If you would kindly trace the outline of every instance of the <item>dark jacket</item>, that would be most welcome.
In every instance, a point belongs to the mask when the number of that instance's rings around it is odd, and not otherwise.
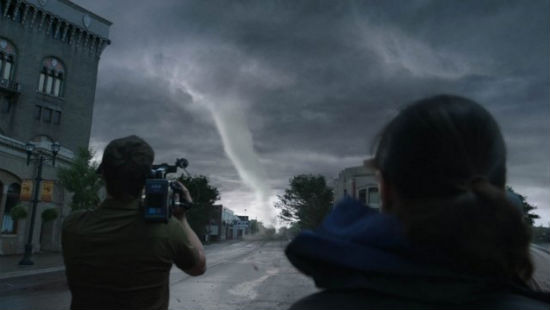
[[[292,264],[301,271],[313,278],[317,286],[326,290],[307,297],[293,305],[292,309],[337,308],[351,308],[355,307],[378,308],[396,307],[403,308],[432,308],[495,307],[548,308],[550,304],[541,296],[524,286],[493,278],[486,278],[454,272],[449,267],[449,261],[444,254],[433,250],[419,249],[410,245],[404,236],[399,220],[394,216],[382,214],[351,199],[346,199],[339,203],[316,231],[304,231],[287,246],[286,254]]]

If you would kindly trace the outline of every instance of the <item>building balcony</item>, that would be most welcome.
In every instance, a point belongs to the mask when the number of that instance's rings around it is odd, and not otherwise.
[[[7,92],[16,93],[20,93],[20,88],[21,90],[20,84],[12,80],[6,79],[0,79],[0,90],[9,91]]]

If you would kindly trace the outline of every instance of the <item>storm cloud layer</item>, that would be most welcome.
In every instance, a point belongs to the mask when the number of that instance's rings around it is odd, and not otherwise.
[[[358,165],[368,156],[373,139],[381,128],[404,104],[423,97],[440,93],[452,93],[469,97],[483,104],[500,123],[508,146],[509,158],[508,180],[510,185],[538,207],[539,224],[548,225],[550,220],[549,105],[549,1],[182,1],[178,0],[144,1],[79,0],[74,2],[112,21],[111,41],[100,62],[91,144],[100,151],[109,140],[129,134],[139,134],[153,145],[158,162],[169,162],[182,155],[189,159],[191,173],[207,175],[220,190],[223,204],[237,212],[267,221],[272,214],[270,203],[286,186],[290,177],[300,173],[320,173],[332,180],[342,168]]]

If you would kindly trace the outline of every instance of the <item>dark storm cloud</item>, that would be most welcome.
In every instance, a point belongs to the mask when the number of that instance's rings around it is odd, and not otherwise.
[[[112,45],[107,48],[101,59],[92,140],[98,145],[123,134],[138,133],[150,140],[162,160],[168,160],[180,152],[189,157],[196,172],[209,175],[225,192],[231,203],[237,203],[239,195],[246,198],[246,189],[239,178],[244,172],[262,176],[257,165],[236,170],[224,150],[214,111],[241,113],[246,124],[238,128],[226,127],[236,135],[251,133],[255,150],[268,178],[267,184],[276,192],[284,187],[289,177],[298,173],[321,173],[332,179],[344,167],[358,164],[368,154],[375,135],[403,104],[422,97],[439,93],[457,93],[477,100],[489,109],[501,124],[509,149],[509,181],[538,205],[547,223],[550,216],[548,189],[550,185],[549,132],[549,3],[544,1],[191,1],[74,1],[114,22],[111,31]],[[208,110],[199,101],[211,101]]]

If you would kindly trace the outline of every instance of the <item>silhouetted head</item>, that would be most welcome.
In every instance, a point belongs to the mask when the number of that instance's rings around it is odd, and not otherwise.
[[[151,171],[152,165],[154,158],[154,152],[150,145],[142,139],[134,135],[111,141],[104,150],[102,161],[97,172],[102,174],[105,181],[107,192],[113,197],[118,199],[133,198],[138,198],[145,184],[145,180]]]
[[[505,145],[497,123],[485,109],[471,100],[459,97],[442,95],[418,101],[406,107],[387,125],[382,134],[375,155],[376,166],[382,173],[386,181],[390,182],[403,199],[412,199],[432,197],[451,197],[462,191],[474,178],[485,178],[494,186],[504,189],[506,172],[506,154]]]
[[[498,125],[491,115],[480,105],[469,99],[447,95],[440,95],[418,101],[404,108],[384,129],[380,135],[372,165],[381,175],[382,210],[400,217],[411,240],[419,245],[445,251],[460,269],[477,273],[516,278],[527,280],[532,272],[528,251],[530,232],[519,209],[508,201],[505,193],[506,173],[506,155],[505,144]]]

